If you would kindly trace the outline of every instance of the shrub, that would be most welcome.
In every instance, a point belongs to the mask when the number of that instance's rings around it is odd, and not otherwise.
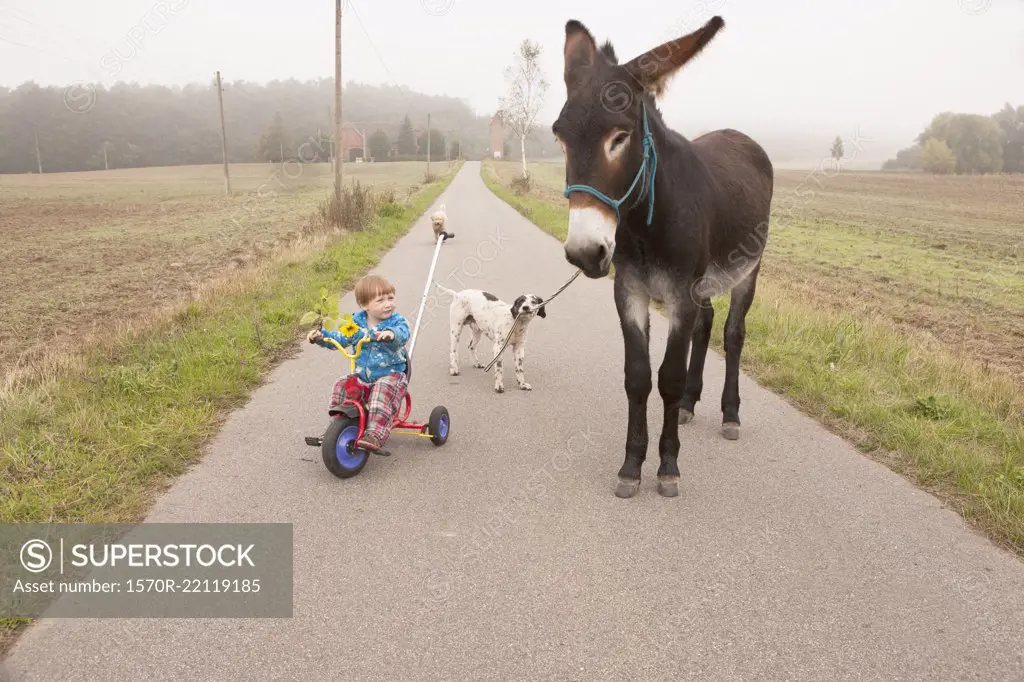
[[[348,231],[360,231],[369,226],[383,202],[381,197],[369,187],[364,187],[356,180],[352,185],[342,187],[340,199],[333,193],[319,204],[316,219],[324,227],[339,228]]]
[[[926,141],[922,150],[920,157],[920,162],[922,166],[926,171],[937,174],[948,174],[954,171],[956,164],[956,157],[953,151],[945,142],[932,138]]]
[[[530,176],[517,176],[510,184],[511,188],[515,191],[517,195],[522,195],[530,192],[532,184]]]

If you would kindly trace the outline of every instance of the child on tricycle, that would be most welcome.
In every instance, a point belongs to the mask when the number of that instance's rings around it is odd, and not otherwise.
[[[354,292],[360,311],[345,319],[337,332],[316,328],[307,335],[309,342],[327,348],[338,349],[350,362],[350,372],[335,382],[329,408],[330,422],[321,437],[308,436],[304,438],[307,445],[319,447],[325,465],[330,472],[340,478],[352,478],[363,469],[371,453],[390,456],[383,446],[391,435],[407,435],[429,439],[435,447],[447,443],[451,419],[445,405],[435,405],[426,422],[410,420],[412,401],[408,389],[411,372],[411,362],[433,273],[442,244],[453,236],[445,232],[438,237],[408,351],[404,348],[411,329],[404,317],[395,311],[395,287],[383,277],[370,275],[361,278],[355,285]],[[323,319],[323,310],[310,314]],[[353,353],[346,350],[346,346],[354,346]]]
[[[325,339],[332,339],[342,346],[360,345],[361,349],[355,359],[355,372],[337,379],[333,389],[329,409],[332,413],[347,399],[365,405],[366,423],[362,437],[355,441],[355,447],[378,454],[387,454],[383,449],[408,388],[407,363],[405,347],[411,333],[406,319],[395,310],[395,287],[379,275],[366,275],[355,284],[354,293],[360,310],[336,331],[313,329],[308,336],[309,342],[333,350],[338,347]]]

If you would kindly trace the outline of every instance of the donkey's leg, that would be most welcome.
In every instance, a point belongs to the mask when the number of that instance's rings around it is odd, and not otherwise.
[[[651,367],[649,355],[649,295],[635,274],[624,267],[617,272],[614,281],[614,298],[619,317],[625,348],[624,371],[624,384],[628,405],[628,416],[624,463],[618,473],[618,483],[615,493],[620,498],[632,497],[639,488],[642,465],[645,459],[648,445],[647,410],[647,400],[652,388]]]
[[[658,385],[664,408],[664,418],[659,444],[660,465],[658,471],[658,491],[662,496],[673,497],[678,494],[679,471],[677,461],[680,444],[678,436],[679,410],[686,382],[688,352],[698,312],[697,304],[686,294],[677,294],[672,301],[668,301],[669,331],[664,358],[658,374]]]
[[[738,388],[738,378],[741,354],[745,338],[745,317],[753,301],[760,264],[758,264],[748,277],[732,289],[730,307],[725,326],[724,339],[724,347],[726,355],[726,373],[721,405],[723,416],[722,433],[725,438],[735,440],[739,438],[740,426],[739,414],[740,400]]]
[[[679,423],[683,424],[692,420],[694,416],[695,406],[701,397],[703,385],[703,373],[708,346],[712,330],[714,315],[714,309],[708,297],[701,301],[693,331],[687,378],[679,413]]]

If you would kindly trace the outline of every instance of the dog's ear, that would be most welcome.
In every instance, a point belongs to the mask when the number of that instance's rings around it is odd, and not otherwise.
[[[525,301],[525,295],[521,295],[516,298],[511,307],[511,313],[514,320],[518,314],[520,309]]]
[[[546,318],[546,311],[544,306],[541,306],[538,310],[537,315],[542,318]]]

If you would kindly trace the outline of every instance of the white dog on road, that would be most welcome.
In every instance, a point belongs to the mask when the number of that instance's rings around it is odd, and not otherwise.
[[[442,204],[431,216],[431,225],[435,243],[442,233],[446,232],[447,222],[446,205]],[[454,233],[449,233],[453,237],[454,237]]]
[[[458,348],[463,326],[469,326],[473,333],[468,345],[474,368],[484,368],[484,364],[479,361],[476,350],[482,336],[485,335],[492,340],[494,357],[498,354],[518,314],[518,320],[509,342],[513,350],[515,377],[521,390],[531,390],[531,385],[525,381],[524,366],[526,335],[527,328],[535,316],[546,317],[542,298],[533,294],[521,295],[510,305],[484,290],[468,289],[457,292],[444,287],[435,281],[434,286],[453,297],[450,309],[450,375],[459,375]],[[502,359],[495,362],[495,377],[494,390],[499,393],[504,392]]]

